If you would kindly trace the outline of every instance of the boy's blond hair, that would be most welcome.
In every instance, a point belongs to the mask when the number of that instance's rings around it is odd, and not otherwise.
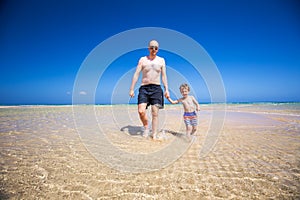
[[[188,84],[184,83],[185,84],[181,84],[179,90],[180,88],[180,91],[185,88],[189,90],[187,91],[190,91],[190,88]]]

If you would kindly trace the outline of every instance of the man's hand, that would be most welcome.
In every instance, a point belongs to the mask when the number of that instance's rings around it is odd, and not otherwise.
[[[164,94],[167,99],[170,98],[169,91],[167,89]]]
[[[131,98],[134,97],[135,93],[134,95],[134,90],[130,90],[129,95]]]

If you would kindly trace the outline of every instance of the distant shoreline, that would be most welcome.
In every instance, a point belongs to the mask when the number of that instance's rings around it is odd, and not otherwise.
[[[3,108],[20,108],[33,107],[37,108],[48,107],[64,107],[83,106],[94,106],[99,107],[118,106],[137,106],[136,102],[132,104],[26,104],[4,105],[0,105],[0,109]],[[293,104],[297,105],[300,104],[300,100],[299,102],[274,102],[269,101],[265,102],[235,102],[217,103],[203,102],[199,102],[199,104],[203,106],[216,105],[224,105],[222,104],[231,105],[295,105]],[[173,105],[169,103],[165,103],[166,106],[182,106],[180,105]]]
[[[102,104],[4,104],[0,105],[0,108],[5,107],[30,107],[34,106],[39,107],[49,107],[53,106],[58,107],[65,107],[76,106],[80,105],[81,106],[113,106],[117,105],[120,106],[124,105],[129,106],[127,105],[133,106],[137,105],[136,103],[132,103],[124,104],[125,103],[115,104],[104,103]],[[204,105],[212,105],[225,104],[232,105],[239,104],[237,105],[244,104],[287,104],[300,104],[300,101],[259,101],[255,102],[212,102],[199,102],[199,104]],[[166,102],[165,105],[173,105],[171,104]]]

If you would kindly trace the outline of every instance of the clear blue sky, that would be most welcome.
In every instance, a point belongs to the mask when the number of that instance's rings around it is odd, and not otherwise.
[[[97,45],[113,35],[130,29],[142,27],[162,27],[178,31],[187,35],[201,44],[215,62],[223,79],[228,101],[300,101],[300,1],[282,0],[179,0],[166,1],[162,0],[147,1],[135,0],[128,1],[116,0],[43,0],[3,0],[0,4],[0,104],[71,104],[73,85],[78,71],[82,63],[87,56]],[[100,83],[101,91],[97,91],[96,98],[97,103],[110,103],[111,91],[116,84],[117,80],[137,64],[139,57],[149,53],[144,49],[122,56],[109,67]],[[161,51],[158,53],[165,57],[167,64],[179,69],[184,68],[185,62],[168,52]],[[197,92],[198,101],[209,101],[208,91]],[[128,91],[129,84],[123,89]]]

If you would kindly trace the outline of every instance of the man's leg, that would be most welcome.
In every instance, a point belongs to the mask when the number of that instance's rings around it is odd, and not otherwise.
[[[159,107],[155,105],[153,105],[151,106],[152,112],[152,129],[153,139],[157,139],[158,122],[158,117]]]
[[[149,133],[148,126],[148,120],[146,112],[146,109],[147,103],[140,103],[142,104],[138,104],[138,111],[140,119],[144,127],[144,132],[147,132],[147,134]],[[146,134],[143,135],[146,136]]]

